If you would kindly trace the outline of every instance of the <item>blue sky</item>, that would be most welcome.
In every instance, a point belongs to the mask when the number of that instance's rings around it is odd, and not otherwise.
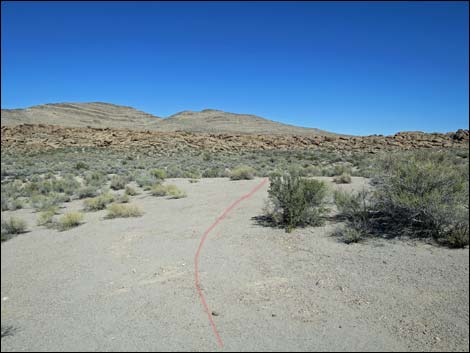
[[[413,130],[446,132],[468,127],[469,96],[469,6],[465,2],[154,2],[2,2],[1,108],[20,108],[44,103],[101,101],[131,106],[162,117],[184,110],[219,109],[232,112],[256,114],[273,120],[348,134],[392,134],[398,131]]]

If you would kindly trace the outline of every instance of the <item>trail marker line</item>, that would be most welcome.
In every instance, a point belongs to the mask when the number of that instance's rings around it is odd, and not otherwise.
[[[221,349],[223,346],[223,342],[219,334],[215,324],[213,320],[211,312],[208,306],[204,295],[200,287],[199,270],[199,261],[200,253],[206,239],[209,234],[227,215],[230,211],[242,201],[249,198],[267,183],[268,179],[266,177],[262,182],[258,184],[255,188],[235,201],[227,208],[223,212],[207,230],[206,230],[201,238],[198,248],[195,255],[195,286],[205,311],[208,316],[209,321],[219,346]]]

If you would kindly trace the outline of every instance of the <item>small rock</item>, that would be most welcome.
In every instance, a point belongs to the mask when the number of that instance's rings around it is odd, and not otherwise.
[[[273,313],[272,314],[271,316],[273,317],[276,317],[277,315]]]
[[[212,311],[211,315],[212,313],[212,316],[219,316],[219,313],[215,311]]]

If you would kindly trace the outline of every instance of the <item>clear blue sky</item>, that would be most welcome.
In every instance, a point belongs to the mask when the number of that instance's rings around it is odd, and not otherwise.
[[[44,103],[101,101],[130,106],[164,117],[183,110],[219,109],[232,112],[256,114],[273,120],[348,134],[392,134],[398,131],[413,130],[446,132],[468,127],[469,101],[469,5],[465,2],[256,2],[108,2],[37,2],[2,2],[2,57],[1,68],[2,108],[21,108]]]

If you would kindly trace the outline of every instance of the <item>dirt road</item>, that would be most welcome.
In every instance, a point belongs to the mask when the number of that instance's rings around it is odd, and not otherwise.
[[[1,247],[1,304],[2,330],[11,327],[9,334],[2,338],[2,351],[105,351],[183,351],[236,351],[403,350],[469,350],[469,249],[454,250],[406,241],[373,240],[362,244],[344,245],[329,235],[336,225],[328,224],[322,227],[299,229],[289,234],[282,230],[261,226],[253,217],[260,216],[267,193],[267,185],[235,207],[209,234],[200,253],[199,266],[200,286],[223,344],[220,349],[195,287],[194,258],[204,232],[231,203],[254,188],[262,179],[235,182],[220,178],[203,180],[193,184],[182,178],[170,181],[189,193],[187,198],[172,200],[142,194],[132,198],[130,202],[140,206],[146,213],[140,218],[104,220],[104,211],[86,214],[86,223],[69,231],[59,232],[35,225],[36,214],[28,209],[2,213],[2,217],[14,214],[27,220],[31,231],[3,243]],[[353,184],[333,187],[360,188],[367,181],[355,177]],[[81,209],[81,201],[69,203],[68,209]]]

